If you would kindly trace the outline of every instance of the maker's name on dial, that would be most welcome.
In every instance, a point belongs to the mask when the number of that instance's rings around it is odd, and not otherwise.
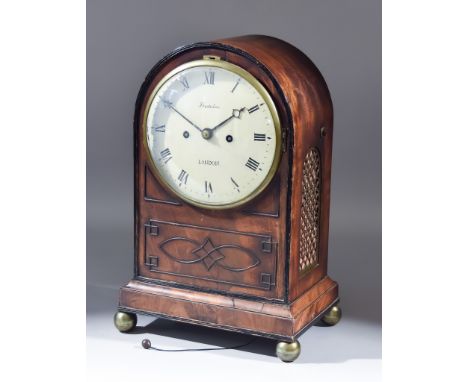
[[[200,101],[199,108],[210,109],[220,109],[220,106],[219,106],[215,104],[206,104],[202,101],[201,103]]]
[[[220,164],[219,160],[215,160],[199,159],[198,164],[203,165],[215,166],[219,166]]]

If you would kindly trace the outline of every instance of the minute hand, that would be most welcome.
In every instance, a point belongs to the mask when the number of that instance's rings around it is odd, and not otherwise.
[[[189,123],[193,126],[199,131],[201,132],[203,130],[196,125],[190,120],[181,113],[171,105],[170,108],[173,110]]]
[[[216,129],[222,126],[232,119],[235,118],[240,118],[240,113],[246,109],[244,106],[243,108],[239,109],[233,109],[232,114],[232,115],[212,128],[211,131],[212,132]]]

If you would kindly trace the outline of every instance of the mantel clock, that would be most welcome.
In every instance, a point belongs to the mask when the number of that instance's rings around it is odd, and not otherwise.
[[[338,305],[338,284],[327,276],[328,222],[329,218],[333,112],[329,91],[319,70],[301,51],[286,42],[268,36],[243,36],[181,47],[163,58],[148,74],[138,94],[134,118],[135,234],[134,278],[121,288],[115,323],[120,332],[130,331],[136,324],[136,314],[149,314],[179,321],[278,339],[277,356],[284,361],[292,361],[299,355],[300,346],[296,339],[308,326],[321,319],[330,325],[337,323],[341,315]]]

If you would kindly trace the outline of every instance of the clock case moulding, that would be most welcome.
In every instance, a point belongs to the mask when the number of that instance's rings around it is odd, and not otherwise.
[[[326,315],[338,310],[338,284],[327,276],[327,268],[333,116],[332,103],[326,83],[316,66],[297,48],[281,40],[266,36],[243,36],[204,43],[196,43],[176,49],[154,66],[145,79],[137,98],[134,120],[135,222],[135,251],[133,279],[120,289],[118,312],[136,318],[135,314],[147,314],[200,325],[273,338],[282,341],[293,342],[309,326],[325,315],[329,324],[336,323]],[[243,68],[255,76],[269,92],[279,113],[282,132],[282,156],[277,173],[265,191],[248,204],[229,210],[206,210],[187,204],[165,189],[155,178],[142,138],[143,112],[152,90],[165,75],[181,64],[203,58],[230,62]],[[189,264],[177,257],[185,251],[197,261]],[[221,253],[221,245],[230,245],[239,252]],[[235,256],[235,266],[229,265],[229,256]],[[239,261],[245,261],[245,266],[239,266]]]

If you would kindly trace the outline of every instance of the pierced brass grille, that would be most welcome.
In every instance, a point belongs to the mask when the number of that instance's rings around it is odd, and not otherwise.
[[[299,262],[299,271],[302,273],[318,265],[319,238],[320,208],[320,155],[317,148],[311,148],[306,155],[304,163],[302,182],[302,201],[301,206],[300,229]]]

